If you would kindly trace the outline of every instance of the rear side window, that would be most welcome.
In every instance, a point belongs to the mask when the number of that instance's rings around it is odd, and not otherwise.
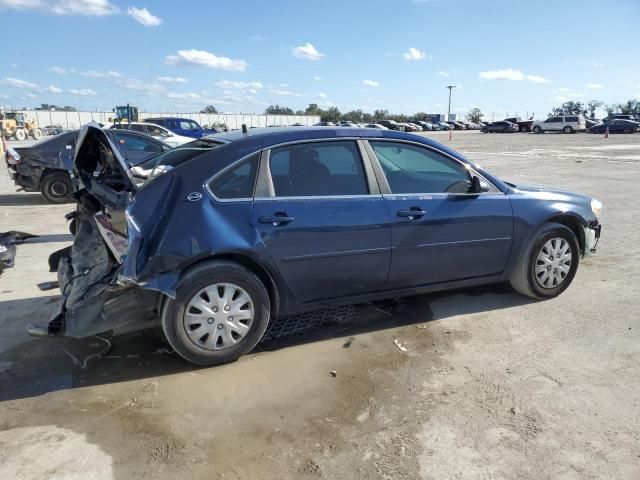
[[[362,162],[356,142],[352,141],[333,141],[329,142],[305,143],[278,148],[271,151],[269,164],[276,197],[367,195],[369,192]]]
[[[578,117],[576,116],[567,116],[566,118],[565,116],[565,121],[568,122],[572,122],[577,123],[578,121]]]
[[[227,200],[244,200],[252,198],[259,161],[259,154],[256,154],[246,160],[241,162],[220,174],[210,181],[208,185],[209,189],[218,199]]]
[[[127,135],[123,133],[116,133],[115,135],[118,146],[121,150],[130,151],[135,151],[153,153],[159,153],[163,151],[162,145],[137,136],[131,135]]]

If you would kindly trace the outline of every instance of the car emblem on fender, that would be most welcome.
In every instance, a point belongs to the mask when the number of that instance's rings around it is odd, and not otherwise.
[[[188,194],[186,198],[186,200],[193,202],[195,202],[201,200],[202,196],[202,194],[198,192],[193,192],[189,194]]]

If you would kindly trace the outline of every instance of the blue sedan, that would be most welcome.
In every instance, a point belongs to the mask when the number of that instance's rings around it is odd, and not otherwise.
[[[601,202],[589,197],[553,188],[506,182],[447,147],[429,139],[397,131],[332,127],[249,130],[212,136],[179,147],[145,162],[135,178],[103,130],[87,125],[80,135],[74,169],[84,188],[78,192],[77,229],[73,248],[52,253],[50,264],[57,267],[62,297],[48,325],[30,325],[30,334],[83,337],[110,330],[149,328],[149,318],[157,318],[170,345],[184,358],[201,366],[229,362],[252,350],[263,335],[271,318],[331,305],[369,301],[507,281],[520,293],[539,300],[556,297],[570,286],[583,256],[594,252],[600,233]]]
[[[622,119],[616,119],[606,123],[595,125],[588,129],[589,133],[600,134],[604,134],[608,128],[610,133],[622,133],[627,134],[634,133],[640,131],[640,123],[634,121]]]

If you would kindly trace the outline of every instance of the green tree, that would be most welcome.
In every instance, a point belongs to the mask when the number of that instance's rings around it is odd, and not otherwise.
[[[466,119],[471,122],[475,123],[479,123],[484,115],[482,111],[479,108],[475,107],[468,111],[466,115]]]
[[[341,113],[337,107],[331,107],[325,111],[322,112],[321,116],[321,120],[324,121],[338,122],[341,118]]]
[[[272,105],[266,108],[264,112],[265,114],[274,115],[293,115],[294,111],[290,108],[286,107],[282,107],[276,104],[277,105]]]
[[[217,114],[218,112],[216,108],[212,105],[207,105],[207,106],[203,108],[200,112],[200,113],[207,114]]]
[[[588,102],[587,101],[586,111],[588,112],[589,118],[594,119],[595,119],[595,114],[596,110],[604,105],[605,104],[601,101],[593,99]]]
[[[557,107],[552,110],[551,116],[574,115],[587,115],[587,110],[582,102],[567,101],[563,103],[560,107]]]
[[[373,119],[376,121],[387,119],[389,117],[389,113],[388,110],[375,110],[373,114]]]

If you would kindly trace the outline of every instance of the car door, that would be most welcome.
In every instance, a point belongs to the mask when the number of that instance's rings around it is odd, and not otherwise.
[[[544,127],[543,127],[545,131],[557,131],[561,129],[562,128],[562,124],[563,118],[561,117],[551,117],[544,121]]]
[[[382,289],[386,281],[390,263],[391,231],[387,206],[380,193],[369,163],[364,161],[359,143],[355,140],[333,140],[290,144],[264,151],[258,183],[266,186],[264,191],[256,193],[252,221],[279,272],[295,299],[301,303],[369,293]]]
[[[511,204],[506,195],[481,178],[485,192],[476,194],[468,193],[472,174],[479,176],[466,165],[437,149],[418,144],[393,140],[369,140],[369,152],[379,164],[380,187],[387,202],[392,224],[392,252],[391,265],[387,287],[395,289],[487,276],[502,272],[507,267],[512,242],[513,220]]]

